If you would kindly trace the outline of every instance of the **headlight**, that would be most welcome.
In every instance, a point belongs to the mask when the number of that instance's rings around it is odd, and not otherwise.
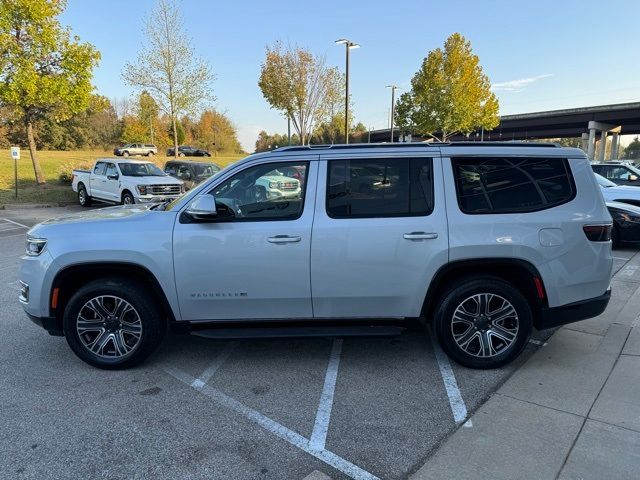
[[[269,182],[269,188],[273,189],[277,189],[279,185],[279,183],[277,182]]]
[[[137,185],[137,188],[140,194],[142,195],[146,195],[147,193],[147,186],[145,185]]]
[[[186,190],[185,189],[185,185],[184,183],[179,187],[181,187],[180,191],[183,195],[184,194]]]
[[[48,240],[41,238],[27,237],[26,246],[26,254],[29,256],[39,256],[42,252]]]

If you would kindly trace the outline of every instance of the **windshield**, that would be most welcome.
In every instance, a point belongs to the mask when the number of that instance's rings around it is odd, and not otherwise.
[[[196,165],[198,164],[192,166],[195,172],[196,176],[201,177],[209,177],[213,175],[215,173],[220,170],[219,168],[213,165]]]
[[[123,176],[137,177],[150,176],[167,176],[162,170],[155,165],[151,163],[119,163],[120,170]]]
[[[594,173],[599,185],[603,188],[605,188],[616,187],[617,185],[613,182],[607,179],[596,173]]]

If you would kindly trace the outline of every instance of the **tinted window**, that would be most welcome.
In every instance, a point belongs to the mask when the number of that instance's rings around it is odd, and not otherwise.
[[[456,183],[456,187],[460,209],[466,213],[501,213],[534,211],[564,203],[572,199],[575,194],[575,188],[567,160],[555,158],[466,158],[452,158]]]
[[[93,173],[96,175],[104,175],[105,173],[106,164],[103,162],[99,162],[95,165]]]
[[[212,192],[216,198],[216,203],[226,205],[235,215],[234,221],[251,220],[291,220],[299,218],[303,211],[304,204],[305,186],[297,179],[283,175],[281,170],[288,166],[294,166],[307,172],[308,162],[293,163],[271,163],[250,167],[233,176],[214,188]]]
[[[621,167],[615,166],[617,167],[609,167],[606,177],[612,180],[628,180],[629,175],[634,174],[630,170],[625,167]]]
[[[389,159],[372,159],[329,161],[326,208],[329,216],[333,218],[355,218],[429,215],[433,208],[432,158],[408,159],[387,158]]]

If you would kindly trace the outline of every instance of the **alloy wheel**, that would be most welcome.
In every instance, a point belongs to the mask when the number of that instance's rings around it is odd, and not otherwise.
[[[83,346],[92,353],[100,357],[114,360],[123,358],[132,354],[140,344],[142,337],[142,323],[139,315],[135,308],[127,301],[117,296],[105,295],[92,298],[83,305],[78,314],[76,321],[76,331]]]
[[[490,293],[479,293],[471,296],[462,301],[454,311],[451,326],[451,333],[456,344],[461,350],[470,355],[483,358],[495,357],[513,345],[518,336],[519,326],[519,321],[517,312],[511,303],[502,296]]]

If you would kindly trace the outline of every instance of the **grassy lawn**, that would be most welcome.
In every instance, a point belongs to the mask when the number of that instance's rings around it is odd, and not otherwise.
[[[56,204],[60,202],[72,202],[76,200],[76,194],[72,191],[70,183],[61,181],[60,177],[64,174],[70,178],[72,169],[81,168],[90,168],[97,158],[112,157],[111,152],[99,151],[38,151],[38,157],[47,182],[45,186],[37,186],[31,160],[28,149],[21,149],[21,158],[18,162],[18,199],[15,198],[14,167],[9,150],[0,150],[0,205],[20,203],[47,204]],[[245,156],[244,154],[214,157],[207,159],[223,167]],[[163,167],[168,158],[161,155],[152,158],[158,166]],[[133,157],[145,160],[147,157]],[[199,157],[191,160],[201,160]]]

